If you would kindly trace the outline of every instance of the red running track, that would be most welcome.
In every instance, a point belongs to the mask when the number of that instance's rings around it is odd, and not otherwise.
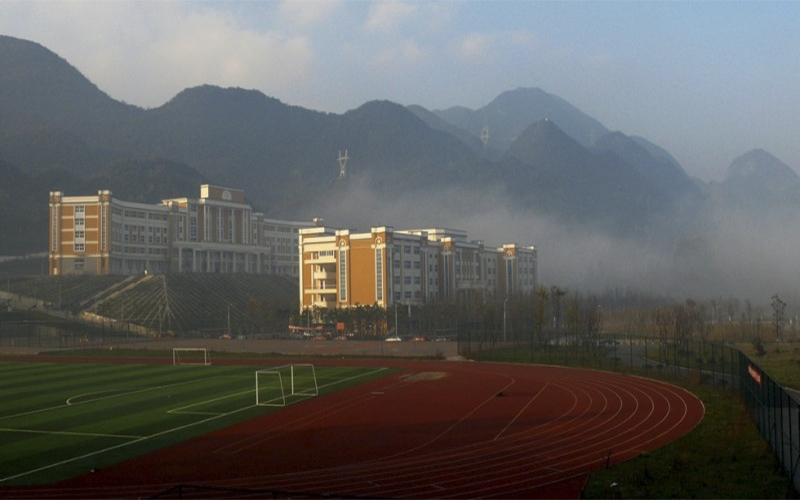
[[[703,403],[687,391],[653,380],[605,372],[546,366],[444,361],[363,360],[355,361],[336,360],[330,364],[371,364],[402,368],[391,376],[330,395],[318,397],[259,418],[50,487],[0,490],[0,496],[36,498],[138,498],[151,496],[180,483],[238,489],[269,489],[337,496],[357,496],[377,498],[578,498],[589,472],[631,458],[665,444],[689,432],[703,419]],[[217,496],[207,491],[198,495]]]

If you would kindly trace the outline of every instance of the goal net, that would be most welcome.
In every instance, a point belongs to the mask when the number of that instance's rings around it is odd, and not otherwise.
[[[206,348],[173,348],[172,354],[173,358],[173,365],[183,365],[206,366],[211,364],[209,354]]]
[[[255,371],[256,397],[256,406],[284,406],[301,398],[318,396],[318,386],[314,366],[310,364],[293,364]]]

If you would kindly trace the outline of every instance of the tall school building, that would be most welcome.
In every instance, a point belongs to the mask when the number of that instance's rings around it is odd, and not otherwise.
[[[121,275],[178,272],[241,273],[298,276],[298,229],[315,226],[312,222],[286,221],[265,218],[263,214],[253,212],[252,207],[246,203],[244,191],[205,184],[200,187],[200,197],[167,199],[156,205],[127,202],[115,199],[109,190],[99,191],[96,196],[65,196],[60,191],[50,192],[49,271],[51,275],[85,274],[98,275]]]
[[[468,241],[466,231],[447,229],[396,230],[388,226],[371,228],[370,232],[357,233],[350,230],[315,227],[299,229],[300,260],[300,309],[328,308],[346,308],[362,305],[390,306],[395,304],[418,305],[428,302],[460,302],[474,300],[503,300],[534,293],[538,284],[537,253],[536,247],[505,244],[497,248],[485,246],[482,241]]]

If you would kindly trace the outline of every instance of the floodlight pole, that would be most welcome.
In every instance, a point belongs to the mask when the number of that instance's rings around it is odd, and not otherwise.
[[[506,341],[506,334],[507,316],[506,305],[507,307],[508,298],[506,298],[503,303],[503,340],[504,344]]]

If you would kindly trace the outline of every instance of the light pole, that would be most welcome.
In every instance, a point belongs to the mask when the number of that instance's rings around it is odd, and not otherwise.
[[[506,330],[507,322],[507,304],[508,298],[506,298],[503,303],[503,341],[505,344],[506,340],[506,334],[507,328]]]
[[[126,334],[126,342],[128,339],[128,330],[125,324],[124,313],[124,307],[125,303],[123,298],[121,305],[121,324],[122,328],[125,328]]]

